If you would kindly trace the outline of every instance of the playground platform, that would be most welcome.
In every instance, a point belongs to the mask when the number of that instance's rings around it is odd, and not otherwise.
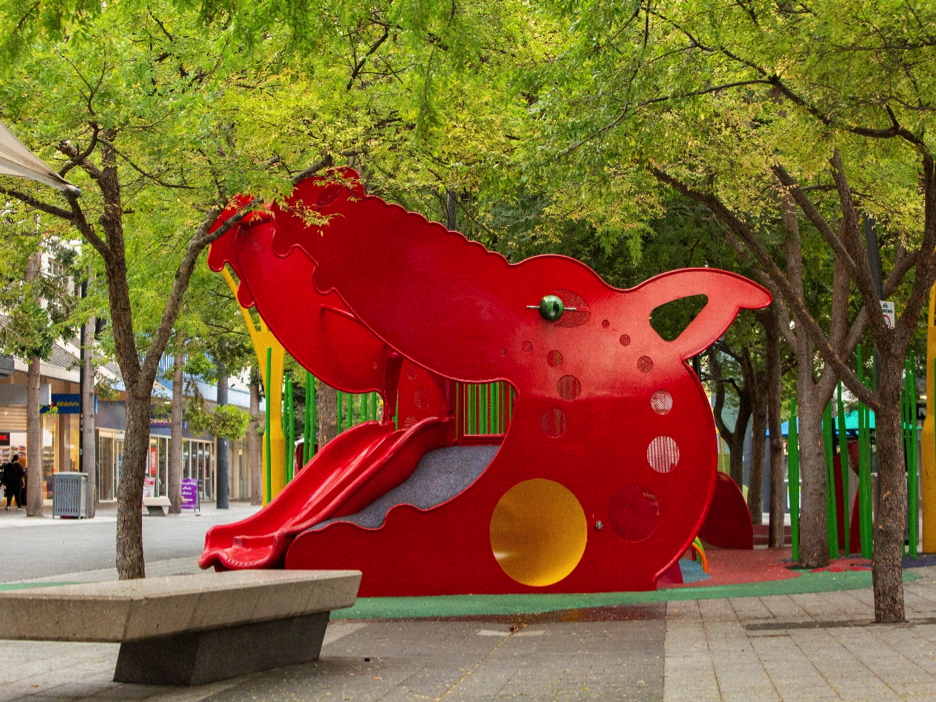
[[[56,701],[129,699],[174,702],[305,699],[328,700],[438,700],[446,702],[493,700],[936,700],[936,567],[908,568],[906,585],[907,625],[873,626],[870,575],[860,559],[844,560],[819,573],[795,572],[785,579],[751,583],[750,576],[785,554],[763,550],[749,552],[747,562],[736,553],[708,550],[712,578],[654,592],[574,596],[535,596],[358,600],[356,607],[336,614],[327,631],[320,661],[190,689],[124,685],[111,682],[119,645],[0,641],[0,656],[17,664],[0,671],[0,700]],[[93,561],[94,570],[76,567],[75,542],[81,542],[93,554],[112,550],[114,521],[66,522],[10,517],[2,520],[7,558],[0,588],[29,587],[44,582],[74,582],[112,579],[116,572]],[[208,505],[201,519],[189,515],[144,522],[149,576],[197,573],[197,557],[208,525],[247,514],[250,508],[238,505],[227,515]],[[16,578],[14,572],[32,572],[24,549],[41,542],[45,551],[42,578]]]

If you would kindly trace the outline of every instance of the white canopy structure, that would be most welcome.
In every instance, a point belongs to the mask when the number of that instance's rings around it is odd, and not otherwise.
[[[53,171],[18,140],[15,136],[4,124],[0,123],[0,175],[5,175],[30,179],[50,186],[60,190],[80,194],[80,190]]]

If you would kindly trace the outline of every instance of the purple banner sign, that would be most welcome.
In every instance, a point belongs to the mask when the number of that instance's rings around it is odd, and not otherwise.
[[[195,479],[182,479],[181,484],[181,498],[182,502],[181,507],[184,510],[196,510],[198,507],[198,481]]]

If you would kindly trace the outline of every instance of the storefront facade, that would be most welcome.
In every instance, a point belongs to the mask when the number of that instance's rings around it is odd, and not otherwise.
[[[65,369],[53,369],[51,374],[47,373],[50,369],[44,366],[40,384],[40,404],[44,410],[41,418],[43,493],[44,499],[52,499],[53,479],[54,472],[76,470],[79,462],[79,418],[77,406],[72,406],[72,399],[78,396],[78,383],[54,375],[67,375]],[[10,373],[0,378],[0,464],[8,462],[14,454],[18,454],[24,467],[28,465],[26,423],[26,371],[14,368]],[[62,407],[50,412],[48,408],[56,406],[56,401],[68,398]]]

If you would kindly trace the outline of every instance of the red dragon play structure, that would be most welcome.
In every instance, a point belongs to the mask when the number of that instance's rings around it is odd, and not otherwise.
[[[540,256],[514,264],[436,223],[364,193],[353,170],[300,182],[288,200],[247,216],[212,245],[208,263],[217,271],[228,263],[238,275],[240,304],[254,306],[291,355],[321,380],[345,392],[380,392],[385,402],[382,421],[359,424],[328,443],[265,509],[243,521],[209,530],[202,567],[361,569],[361,596],[647,590],[672,569],[697,534],[719,545],[750,547],[751,524],[738,488],[716,479],[716,437],[711,411],[701,384],[685,362],[719,338],[741,308],[759,308],[771,303],[766,290],[735,274],[711,269],[674,270],[627,291],[610,287],[581,262],[561,256]],[[470,385],[496,381],[512,388],[506,430],[499,435],[467,435],[457,417]],[[707,304],[675,341],[664,341],[650,325],[654,308],[689,295],[706,295]],[[245,204],[242,198],[219,217],[218,226]],[[392,420],[399,401],[399,430]]]

